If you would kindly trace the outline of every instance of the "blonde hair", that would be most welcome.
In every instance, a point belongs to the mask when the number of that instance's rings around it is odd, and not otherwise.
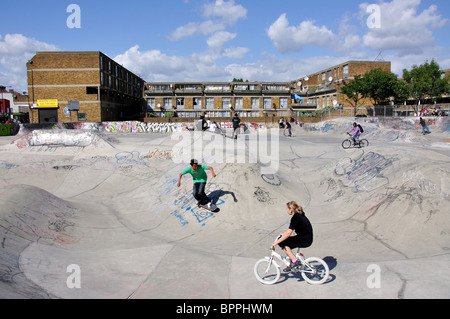
[[[304,215],[304,212],[302,206],[298,205],[295,201],[291,201],[286,204],[289,209],[293,209],[294,211],[294,213],[298,213],[299,214]]]

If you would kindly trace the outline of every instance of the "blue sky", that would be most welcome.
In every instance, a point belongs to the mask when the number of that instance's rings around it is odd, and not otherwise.
[[[450,2],[446,0],[371,0],[367,1],[347,0],[340,1],[324,0],[311,1],[291,0],[168,0],[164,1],[142,0],[117,1],[113,0],[27,0],[15,0],[1,3],[2,18],[0,22],[0,84],[12,87],[19,91],[26,91],[26,62],[38,51],[56,50],[67,51],[101,51],[148,81],[231,81],[234,77],[252,81],[291,81],[320,70],[350,60],[365,60],[374,61],[381,49],[384,60],[392,62],[392,71],[400,76],[403,69],[435,58],[443,69],[450,68],[449,32],[450,22]],[[67,21],[75,12],[66,12],[70,4],[78,4],[80,28],[68,28]],[[366,11],[369,5],[380,11]]]

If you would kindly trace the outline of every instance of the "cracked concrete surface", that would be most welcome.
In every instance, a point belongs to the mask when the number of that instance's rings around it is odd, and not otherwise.
[[[187,165],[173,161],[175,141],[170,135],[157,134],[103,135],[87,147],[16,146],[18,137],[1,138],[0,150],[0,298],[143,298],[220,299],[327,298],[450,298],[449,245],[449,163],[448,130],[422,137],[419,131],[396,132],[382,128],[369,128],[367,136],[371,142],[369,148],[344,150],[341,146],[348,120],[334,123],[325,133],[309,128],[294,127],[294,138],[279,136],[279,168],[276,174],[261,175],[259,163],[213,163],[217,178],[210,178],[207,190],[221,211],[214,214],[197,208],[192,197],[192,179],[184,178],[180,189],[175,186],[179,174]],[[254,263],[266,255],[274,236],[287,228],[289,221],[284,205],[292,199],[303,206],[314,227],[314,244],[302,252],[307,256],[317,256],[327,261],[331,274],[328,282],[320,286],[309,286],[300,276],[282,275],[280,282],[272,286],[261,285],[253,276]],[[80,288],[68,288],[72,273],[67,271],[69,265],[78,265],[81,271]],[[248,147],[242,135],[234,147]],[[209,136],[204,144],[193,148],[205,148],[213,139]]]

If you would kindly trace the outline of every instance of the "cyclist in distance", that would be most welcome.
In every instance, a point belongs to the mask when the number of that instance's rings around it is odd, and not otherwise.
[[[311,224],[304,212],[302,207],[292,200],[286,204],[287,213],[292,216],[288,230],[280,234],[282,236],[273,243],[271,248],[274,249],[274,246],[279,245],[289,258],[290,258],[291,262],[290,266],[283,270],[288,272],[295,267],[299,266],[302,263],[297,259],[292,251],[293,248],[306,248],[311,246],[313,241],[313,229]],[[295,236],[291,236],[295,230]]]
[[[353,127],[346,133],[352,136],[355,146],[358,142],[359,144],[359,137],[360,137],[362,133],[359,127],[355,121],[353,124]]]

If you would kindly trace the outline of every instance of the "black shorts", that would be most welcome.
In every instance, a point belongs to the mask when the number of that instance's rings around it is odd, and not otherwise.
[[[311,246],[312,244],[312,239],[305,238],[301,236],[291,236],[284,241],[280,243],[279,242],[279,247],[283,249],[287,246],[288,247],[292,249],[295,248],[306,248]]]

